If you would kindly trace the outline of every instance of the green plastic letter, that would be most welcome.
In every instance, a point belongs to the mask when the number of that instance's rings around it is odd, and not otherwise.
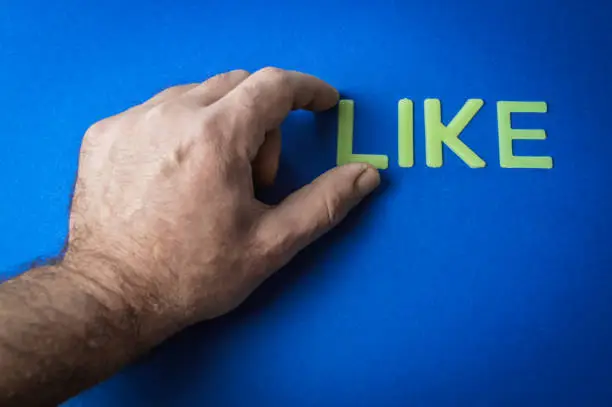
[[[439,99],[425,99],[425,114],[426,150],[426,159],[428,167],[441,167],[443,163],[442,154],[442,144],[445,144],[471,168],[481,168],[487,164],[458,138],[459,135],[483,105],[484,103],[482,99],[469,99],[449,124],[447,127],[442,124],[441,113],[441,104]]]
[[[398,161],[400,167],[412,167],[414,163],[414,133],[413,106],[412,100],[408,99],[401,99],[398,103]]]
[[[551,169],[553,166],[552,158],[548,156],[514,156],[512,144],[513,140],[546,140],[546,134],[544,130],[538,129],[513,129],[511,126],[511,113],[547,113],[547,106],[546,102],[520,102],[498,101],[497,106],[500,163],[502,168],[528,168]]]
[[[353,162],[360,162],[367,163],[379,169],[388,169],[388,157],[384,155],[358,154],[353,154],[353,137],[354,115],[354,100],[340,100],[338,110],[338,124],[337,159],[337,165],[341,165]]]

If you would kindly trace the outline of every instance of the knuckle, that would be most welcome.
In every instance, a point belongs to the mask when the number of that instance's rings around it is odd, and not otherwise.
[[[201,85],[213,83],[219,83],[223,82],[227,80],[231,73],[232,72],[225,72],[221,73],[211,77],[203,82],[202,83]]]
[[[195,84],[186,84],[182,85],[177,85],[169,87],[163,90],[154,96],[150,99],[154,102],[161,101],[180,95],[191,88],[197,85]]]
[[[242,69],[238,69],[230,72],[231,73],[245,77],[250,75],[250,72],[246,70]]]
[[[234,70],[226,72],[221,73],[214,76],[203,82],[202,85],[207,84],[216,84],[228,82],[233,82],[236,77],[246,77],[250,75],[248,71],[241,69],[237,69],[239,70]]]
[[[164,90],[161,94],[165,96],[172,96],[180,94],[185,91],[189,89],[191,87],[195,85],[193,84],[187,84],[185,85],[178,85],[172,86]]]
[[[163,102],[151,108],[147,113],[148,119],[158,118],[162,120],[181,118],[192,114],[193,108],[185,103],[172,101],[166,101],[168,102]]]
[[[250,74],[247,70],[241,69],[237,69],[235,70],[229,71],[222,74],[220,75],[224,77],[224,78],[239,77],[246,77],[250,75]]]
[[[333,226],[337,224],[341,221],[344,216],[342,209],[341,201],[338,195],[328,193],[323,197],[322,202],[323,208],[326,214],[326,218],[324,218],[325,226]]]
[[[266,67],[260,70],[261,74],[266,76],[269,80],[281,83],[283,83],[287,81],[287,72],[284,70],[280,68],[269,66],[271,67]]]

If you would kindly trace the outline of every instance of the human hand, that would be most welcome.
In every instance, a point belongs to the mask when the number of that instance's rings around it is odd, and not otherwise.
[[[270,184],[276,175],[280,152],[280,124],[292,109],[319,111],[333,107],[338,102],[338,92],[332,87],[313,76],[267,67],[253,74],[238,70],[213,77],[202,83],[172,87],[140,105],[93,125],[84,136],[70,220],[69,241],[65,262],[74,263],[93,262],[104,267],[73,267],[83,273],[92,270],[86,277],[90,284],[117,295],[139,313],[147,314],[144,324],[175,324],[181,327],[226,313],[241,303],[260,283],[285,264],[299,251],[339,222],[351,208],[380,183],[378,172],[367,164],[350,164],[330,170],[274,207],[263,204],[254,198],[254,183]],[[145,326],[146,331],[157,327]]]

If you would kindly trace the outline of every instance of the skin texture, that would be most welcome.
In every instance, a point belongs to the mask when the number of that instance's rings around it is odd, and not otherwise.
[[[176,332],[192,324],[219,316],[235,308],[270,275],[291,260],[296,253],[334,226],[381,182],[377,170],[365,164],[351,164],[330,170],[274,207],[261,203],[254,198],[255,185],[270,185],[276,176],[281,148],[280,124],[292,109],[320,111],[334,107],[339,95],[332,86],[310,75],[267,67],[252,74],[239,70],[215,76],[204,82],[169,88],[142,104],[93,125],[84,136],[71,211],[68,244],[64,258],[56,264],[33,269],[0,286],[0,406],[55,405],[103,379]]]

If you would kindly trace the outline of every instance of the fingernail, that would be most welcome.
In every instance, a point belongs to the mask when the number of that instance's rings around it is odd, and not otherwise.
[[[360,194],[364,196],[372,192],[380,183],[380,176],[377,170],[367,165],[366,168],[360,175],[356,182],[356,186]]]

